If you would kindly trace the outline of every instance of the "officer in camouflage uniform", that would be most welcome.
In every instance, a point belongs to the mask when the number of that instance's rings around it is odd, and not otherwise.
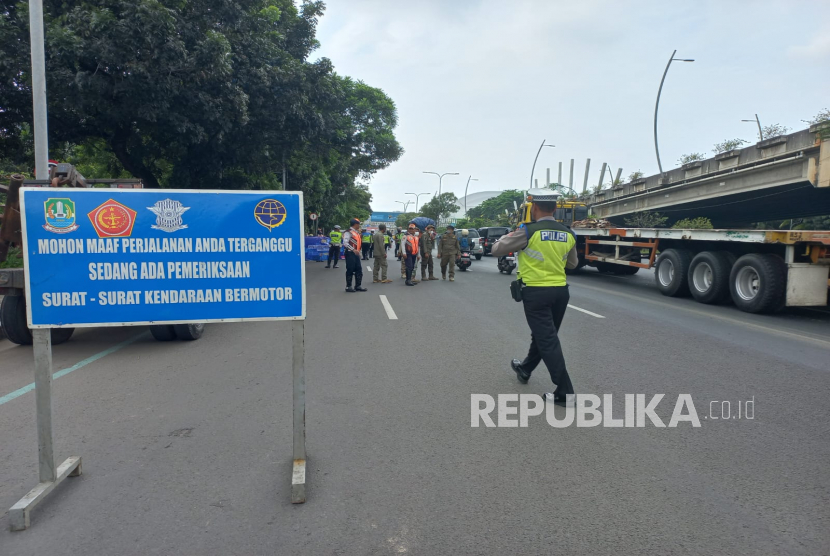
[[[420,240],[421,266],[421,280],[438,280],[434,275],[434,263],[432,254],[435,244],[435,229],[433,225],[428,225],[426,229],[425,233],[421,235]],[[427,278],[427,268],[429,272],[429,276]]]
[[[441,266],[442,280],[446,280],[447,268],[449,265],[449,280],[454,282],[455,266],[455,261],[460,258],[461,250],[459,242],[455,233],[454,225],[449,224],[446,231],[440,238],[438,250],[438,256],[441,260]]]

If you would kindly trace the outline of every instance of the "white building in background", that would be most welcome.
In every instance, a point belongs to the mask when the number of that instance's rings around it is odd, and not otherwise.
[[[481,192],[469,193],[466,198],[466,208],[468,211],[489,199],[496,197],[504,191],[483,191]],[[451,220],[461,219],[465,217],[465,199],[462,195],[456,202],[460,210],[450,216]]]

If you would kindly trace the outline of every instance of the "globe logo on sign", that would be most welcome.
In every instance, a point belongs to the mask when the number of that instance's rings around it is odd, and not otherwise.
[[[266,199],[259,202],[256,206],[254,211],[254,215],[257,222],[264,227],[268,228],[269,232],[274,228],[278,227],[285,222],[287,215],[287,211],[283,204],[276,200],[272,199]]]

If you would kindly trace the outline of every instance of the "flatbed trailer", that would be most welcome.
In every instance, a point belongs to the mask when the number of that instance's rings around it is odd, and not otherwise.
[[[31,345],[33,335],[27,325],[25,279],[24,268],[2,268],[0,274],[0,330],[4,336],[14,343],[21,345]],[[19,175],[13,176],[9,186],[0,184],[0,191],[7,194],[11,193],[12,201],[7,208],[19,214],[18,192],[20,187],[50,187],[57,188],[68,183],[71,187],[97,187],[121,189],[133,189],[142,188],[141,179],[87,179],[77,173],[72,165],[61,163],[51,169],[50,180],[25,180]],[[197,340],[202,334],[205,324],[180,324],[176,325],[150,325],[150,331],[158,341],[168,341],[176,339],[189,340]],[[19,218],[8,218],[10,212],[0,204],[0,242],[5,241],[5,245],[0,245],[6,249],[12,244],[18,245],[22,244]],[[65,342],[73,335],[74,327],[51,328],[51,342],[55,345]],[[5,259],[5,252],[1,252],[0,262]]]
[[[580,267],[593,266],[600,271],[621,275],[633,275],[641,268],[655,268],[655,282],[658,289],[666,296],[692,296],[701,303],[713,304],[732,300],[739,309],[753,313],[775,312],[785,307],[827,306],[830,270],[830,231],[729,230],[720,229],[602,228],[575,228]]]

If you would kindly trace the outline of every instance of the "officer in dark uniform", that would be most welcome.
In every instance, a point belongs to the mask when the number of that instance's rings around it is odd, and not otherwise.
[[[521,384],[526,384],[539,362],[543,360],[556,387],[553,392],[544,394],[544,398],[559,405],[566,405],[567,395],[575,393],[566,365],[558,334],[569,300],[569,294],[565,270],[576,268],[578,263],[575,236],[571,230],[554,219],[558,193],[549,189],[537,189],[528,191],[528,200],[531,204],[531,222],[523,225],[516,231],[502,237],[492,248],[492,255],[499,256],[512,252],[519,252],[517,275],[523,284],[522,299],[527,322],[531,331],[531,345],[527,355],[523,361],[512,359],[511,366]]]

